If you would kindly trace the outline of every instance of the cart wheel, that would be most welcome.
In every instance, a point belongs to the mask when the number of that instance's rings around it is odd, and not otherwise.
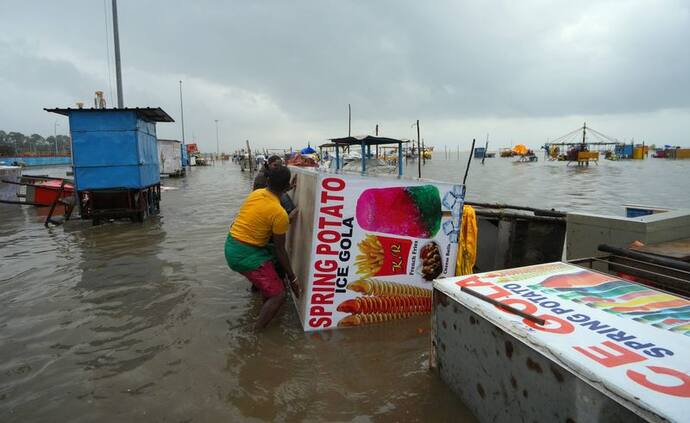
[[[147,197],[149,197],[146,195],[140,195],[140,211],[137,212],[135,216],[137,222],[139,222],[143,223],[147,215],[149,215],[148,211],[149,207],[149,202]]]

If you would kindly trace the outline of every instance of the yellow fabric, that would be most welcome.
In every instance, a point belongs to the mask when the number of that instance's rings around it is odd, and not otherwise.
[[[258,189],[250,193],[242,206],[230,229],[230,233],[234,239],[256,246],[262,247],[268,244],[273,234],[286,234],[289,224],[288,215],[281,205],[278,197],[266,189]]]
[[[472,274],[474,265],[476,261],[477,249],[477,243],[478,231],[475,211],[474,208],[468,205],[464,205],[462,219],[458,253],[456,261],[456,275],[465,275]]]

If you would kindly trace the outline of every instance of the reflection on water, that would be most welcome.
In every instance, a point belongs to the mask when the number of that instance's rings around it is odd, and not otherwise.
[[[258,336],[250,330],[262,302],[245,280],[227,269],[222,250],[228,225],[251,186],[250,176],[229,163],[215,167],[194,168],[188,178],[164,180],[164,184],[178,189],[164,192],[161,216],[140,224],[121,223],[92,227],[89,222],[71,221],[66,226],[44,229],[40,209],[0,206],[0,421],[270,421],[473,421],[471,415],[429,369],[429,320],[425,318],[371,327],[311,334],[303,334],[294,308],[288,303],[268,330]],[[477,201],[621,214],[623,203],[642,203],[672,207],[690,207],[683,183],[690,178],[690,161],[607,162],[587,168],[566,167],[565,163],[543,162],[514,165],[510,159],[492,158],[483,167],[474,159],[468,178],[468,198]],[[462,180],[467,155],[456,161],[431,160],[423,169],[424,177],[455,182]],[[406,173],[414,175],[417,167],[411,162]]]

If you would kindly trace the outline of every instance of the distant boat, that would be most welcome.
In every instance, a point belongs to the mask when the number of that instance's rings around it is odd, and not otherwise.
[[[513,161],[513,163],[518,164],[524,163],[537,162],[538,161],[538,157],[536,155],[532,154],[533,155],[524,155],[520,156],[517,160]]]

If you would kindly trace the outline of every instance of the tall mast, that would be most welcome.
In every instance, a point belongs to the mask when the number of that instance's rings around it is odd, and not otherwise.
[[[183,105],[182,86],[182,81],[180,79],[179,83],[180,99],[181,122],[182,136],[182,143],[184,146],[185,142],[185,138],[184,121]]]
[[[112,0],[113,27],[115,60],[116,70],[117,96],[117,102],[118,108],[123,108],[123,93],[122,86],[121,65],[120,56],[119,33],[118,27],[117,4],[116,0]]]

